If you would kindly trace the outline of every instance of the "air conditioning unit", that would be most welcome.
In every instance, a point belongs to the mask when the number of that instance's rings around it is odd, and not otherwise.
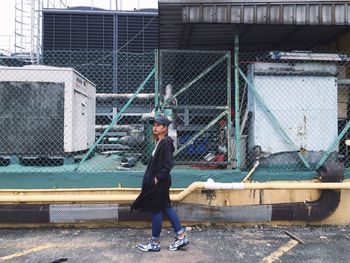
[[[72,68],[65,68],[32,65],[21,67],[0,67],[0,155],[36,156],[55,156],[87,150],[92,146],[95,140],[95,99],[96,89],[94,84]]]

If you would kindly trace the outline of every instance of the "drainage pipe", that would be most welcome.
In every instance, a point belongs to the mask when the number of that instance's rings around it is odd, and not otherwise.
[[[74,194],[70,194],[67,190],[67,194],[56,195],[53,193],[39,194],[41,193],[30,193],[27,191],[21,191],[16,194],[2,194],[0,191],[0,204],[14,204],[21,203],[19,204],[30,203],[43,203],[47,204],[56,203],[93,203],[126,202],[131,202],[137,198],[137,194],[108,194],[101,194],[97,195],[91,194],[80,194],[78,193]]]
[[[138,193],[133,194],[121,193],[122,191],[117,188],[109,188],[99,189],[61,189],[39,190],[16,189],[10,190],[0,190],[0,203],[14,203],[18,202],[23,203],[43,203],[66,202],[72,203],[87,202],[130,202],[135,200],[139,192],[139,189],[128,189],[129,191],[133,190]],[[176,202],[184,199],[192,193],[198,190],[350,190],[350,182],[334,183],[310,182],[279,182],[257,183],[218,183],[210,179],[206,182],[195,182],[179,193],[175,194],[171,194],[171,200]]]
[[[212,181],[210,178],[208,181],[203,183],[203,189],[214,190],[323,190],[327,189],[332,190],[350,190],[350,182],[327,183],[319,182],[278,182],[256,183],[219,183]]]
[[[172,201],[180,201],[182,200],[191,193],[197,190],[350,190],[350,182],[334,183],[310,182],[280,182],[258,183],[222,183],[214,182],[211,178],[206,182],[193,182],[190,186],[180,193],[176,195],[172,196]]]
[[[318,178],[321,182],[299,182],[239,183],[217,183],[210,179],[206,182],[194,182],[190,186],[179,193],[173,194],[171,199],[174,201],[180,201],[193,192],[197,190],[284,190],[322,190],[321,195],[317,200],[291,203],[282,203],[269,205],[241,206],[240,208],[252,212],[248,218],[250,221],[259,219],[258,215],[263,214],[260,220],[265,221],[283,220],[294,221],[319,221],[328,217],[334,213],[339,206],[341,194],[340,190],[350,190],[350,182],[340,183],[344,177],[344,165],[325,165],[320,169]],[[18,218],[22,218],[24,213],[30,215],[24,220],[39,220],[39,222],[54,222],[49,215],[56,210],[50,204],[57,203],[71,204],[84,203],[119,203],[117,208],[118,214],[115,218],[127,220],[131,218],[122,213],[119,216],[119,204],[125,202],[129,203],[136,199],[140,189],[115,189],[64,189],[42,190],[0,190],[0,212],[1,208],[5,212],[0,214],[0,222],[17,222]],[[198,219],[215,220],[226,220],[234,219],[231,214],[235,211],[238,212],[237,207],[217,207],[208,206],[200,208]],[[25,204],[27,203],[36,203],[35,205]],[[10,207],[5,204],[11,203]]]
[[[328,217],[335,212],[339,205],[341,195],[340,191],[330,190],[323,190],[320,197],[317,200],[291,203],[286,203],[272,204],[271,207],[271,221],[278,220],[285,220],[292,221],[296,220],[301,221],[317,221],[322,220]]]
[[[350,190],[350,182],[341,182],[344,177],[344,165],[330,164],[324,166],[320,169],[318,178],[322,182],[278,182],[256,183],[246,183],[242,182],[232,183],[220,183],[216,182],[212,179],[208,179],[207,182],[195,182],[179,193],[171,195],[171,201],[180,201],[196,190],[323,190],[333,192],[337,192],[334,190]],[[139,189],[131,189],[105,188],[103,189],[61,189],[39,190],[0,190],[0,203],[33,202],[49,203],[54,202],[68,202],[72,203],[79,202],[129,202],[136,199]],[[133,191],[138,191],[134,194],[129,193]]]

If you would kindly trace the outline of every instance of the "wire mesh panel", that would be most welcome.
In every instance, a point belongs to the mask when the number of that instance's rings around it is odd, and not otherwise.
[[[97,93],[106,92],[113,92],[113,88],[115,87],[116,58],[115,60],[116,53],[110,50],[82,49],[77,49],[73,50],[45,50],[43,57],[43,64],[46,65],[60,67],[72,67],[84,76],[95,84],[97,89]]]
[[[115,151],[121,151],[124,153],[130,153],[130,157],[120,158],[125,162],[116,168],[122,170],[128,170],[130,166],[134,166],[137,160],[141,160],[145,161],[147,159],[144,154],[146,147],[146,136],[145,136],[148,117],[154,108],[154,101],[155,97],[154,86],[154,74],[145,82],[154,68],[155,55],[154,52],[142,53],[124,53],[118,52],[116,56],[115,86],[113,93],[99,93],[97,96],[97,125],[96,136],[100,136],[110,124],[112,119],[116,116],[129,101],[141,85],[144,84],[130,104],[126,107],[118,120],[99,144],[98,147],[102,152]]]
[[[177,148],[175,154],[177,163],[191,163],[194,167],[213,168],[226,167],[229,160],[230,147],[228,141],[231,136],[231,126],[230,122],[231,106],[230,57],[230,52],[186,51],[160,50],[160,88],[162,104],[162,111],[174,121],[170,131],[176,139],[175,143]]]
[[[147,120],[154,108],[155,93],[154,80],[155,71],[154,66],[155,56],[154,52],[142,53],[118,53],[96,50],[68,50],[50,51],[46,50],[43,59],[45,66],[35,65],[27,66],[17,65],[13,59],[11,66],[0,68],[0,97],[1,101],[0,116],[1,137],[0,152],[0,167],[2,172],[72,172],[76,171],[87,172],[106,172],[135,169],[143,169],[143,163],[147,159],[144,154],[147,144],[145,138]]]
[[[347,78],[346,69],[348,62],[347,56],[337,54],[321,53],[285,52],[264,52],[266,53],[240,54],[240,77],[239,81],[240,103],[240,126],[241,136],[247,136],[247,168],[251,167],[258,159],[261,167],[266,167],[271,171],[282,171],[289,170],[293,171],[318,169],[325,161],[334,161],[346,158],[344,139],[342,134],[347,118],[347,110],[348,92],[343,79]]]
[[[349,104],[349,61],[347,56],[337,52],[332,53],[278,52],[245,53],[239,55],[239,68],[234,67],[229,52],[163,50],[146,53],[116,53],[96,50],[88,51],[60,51],[44,51],[43,65],[24,66],[18,58],[0,61],[4,67],[0,67],[0,172],[105,172],[143,170],[154,146],[149,118],[157,114],[162,114],[173,120],[168,133],[174,139],[176,164],[205,169],[230,168],[248,170],[259,159],[259,168],[265,168],[270,172],[315,170],[326,162],[343,161],[346,167],[350,167]],[[237,70],[239,78],[235,80],[231,71]]]

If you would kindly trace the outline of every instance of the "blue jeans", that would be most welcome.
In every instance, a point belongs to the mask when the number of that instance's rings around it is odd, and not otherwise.
[[[168,207],[170,208],[166,208],[159,212],[155,213],[152,214],[152,239],[157,240],[159,240],[160,235],[161,231],[162,221],[162,212],[166,215],[171,223],[174,230],[177,235],[181,235],[184,231],[182,227],[179,219],[176,213],[172,207]]]

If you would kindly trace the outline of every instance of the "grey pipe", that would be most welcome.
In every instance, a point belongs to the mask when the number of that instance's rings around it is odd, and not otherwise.
[[[96,99],[98,100],[117,99],[128,99],[130,98],[135,94],[131,93],[125,93],[121,94],[113,93],[97,93],[96,95]],[[154,99],[155,95],[155,93],[143,93],[136,95],[135,98],[138,99],[149,100]]]
[[[120,131],[129,132],[135,129],[135,127],[130,125],[116,125],[112,127],[111,126],[110,131]],[[95,130],[98,131],[104,130],[109,126],[107,125],[95,125]]]

